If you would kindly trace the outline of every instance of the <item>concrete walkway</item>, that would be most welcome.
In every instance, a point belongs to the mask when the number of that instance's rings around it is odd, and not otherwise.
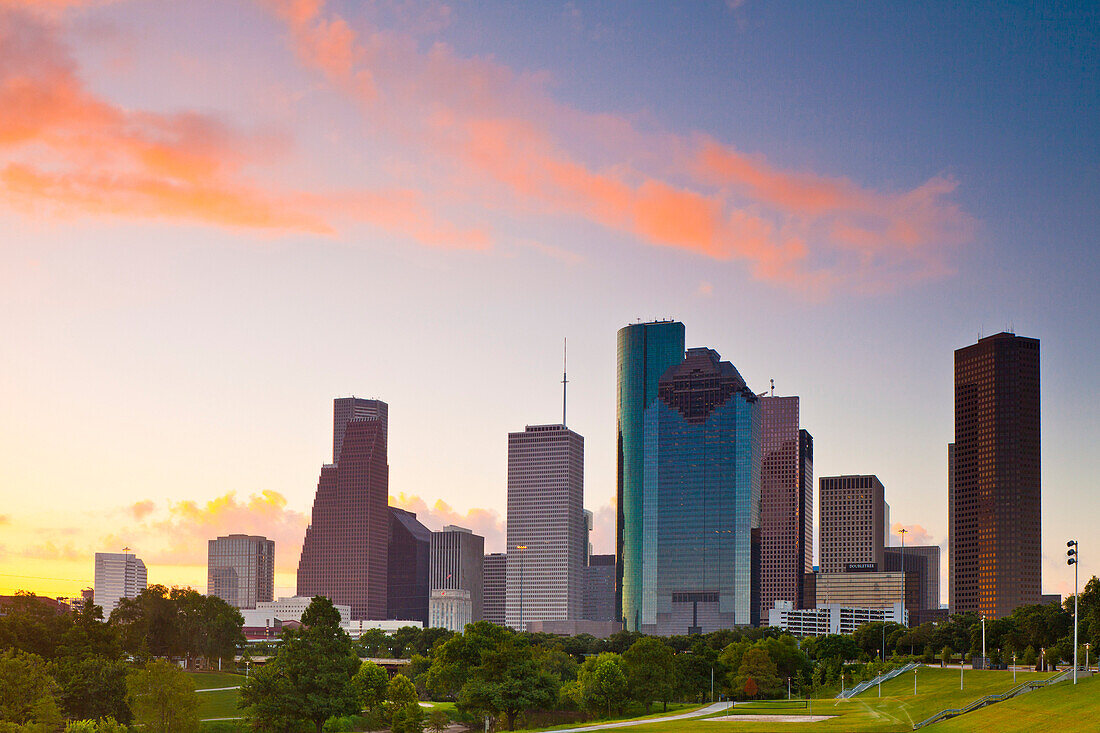
[[[659,723],[696,718],[725,711],[729,707],[729,702],[720,702],[691,712],[667,716],[606,723],[574,728],[562,729],[555,729],[552,733],[577,733],[635,726],[653,723]]]
[[[240,686],[230,686],[232,687],[213,688],[199,689],[195,690],[196,693],[200,693],[217,691],[230,690],[235,690],[240,689]]]

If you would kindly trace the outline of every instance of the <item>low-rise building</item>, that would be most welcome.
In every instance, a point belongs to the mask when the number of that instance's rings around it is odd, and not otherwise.
[[[470,591],[463,589],[432,589],[429,604],[429,628],[443,628],[453,631],[462,632],[466,625],[474,621],[473,602]]]
[[[820,605],[814,609],[794,609],[793,601],[777,600],[768,615],[768,625],[781,629],[795,637],[814,636],[829,634],[850,634],[863,624],[873,622],[891,622],[903,625],[908,625],[908,613],[900,601],[889,608],[856,608],[833,604]]]

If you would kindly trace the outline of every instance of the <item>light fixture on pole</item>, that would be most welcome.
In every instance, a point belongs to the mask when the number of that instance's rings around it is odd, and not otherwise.
[[[984,614],[981,619],[982,623],[982,655],[984,668],[988,670],[988,666],[986,663],[986,641],[985,624],[986,618]]]
[[[1075,539],[1067,542],[1068,551],[1067,549],[1067,564],[1074,566],[1075,583],[1074,586],[1074,657],[1073,661],[1074,667],[1073,680],[1075,685],[1077,684],[1078,656],[1078,556],[1078,543]]]
[[[520,632],[525,632],[524,621],[524,607],[523,603],[524,587],[524,552],[528,547],[525,545],[517,545],[515,549],[520,552],[520,567],[519,610]]]
[[[1013,679],[1014,685],[1016,682],[1016,662],[1017,656],[1015,652],[1014,651],[1013,658]]]

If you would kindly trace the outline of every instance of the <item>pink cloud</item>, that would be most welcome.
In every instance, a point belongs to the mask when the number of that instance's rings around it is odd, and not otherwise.
[[[899,530],[906,529],[905,542],[906,546],[918,546],[937,545],[942,544],[935,540],[931,534],[922,526],[917,524],[910,524],[906,525],[901,523],[896,522],[891,525],[890,546],[900,546],[901,542]]]
[[[393,136],[434,161],[446,160],[453,164],[467,194],[489,207],[509,206],[513,211],[582,218],[650,244],[681,249],[709,259],[746,261],[754,277],[818,296],[843,283],[871,292],[949,273],[949,252],[971,239],[974,221],[948,199],[958,182],[938,176],[907,192],[876,191],[842,178],[780,170],[759,156],[748,156],[707,136],[682,136],[661,132],[641,132],[628,118],[613,114],[588,114],[553,101],[544,75],[520,74],[490,59],[461,57],[439,42],[423,50],[412,36],[362,23],[354,30],[338,13],[327,11],[323,0],[266,0],[288,27],[296,54],[364,106],[364,119],[377,132]],[[334,26],[340,29],[337,45],[330,38]],[[371,83],[351,83],[367,73]]]
[[[133,517],[139,520],[143,519],[154,511],[156,505],[150,500],[145,500],[136,502],[131,506],[129,510]]]
[[[455,525],[464,527],[485,538],[485,552],[503,552],[506,544],[506,529],[504,519],[497,510],[482,508],[472,508],[463,513],[455,510],[445,502],[438,500],[429,506],[425,500],[418,496],[404,493],[390,496],[390,504],[415,513],[419,521],[433,531],[441,530],[444,525]]]

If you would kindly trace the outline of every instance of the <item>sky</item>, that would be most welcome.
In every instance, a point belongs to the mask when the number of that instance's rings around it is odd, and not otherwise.
[[[503,550],[507,432],[560,420],[562,343],[568,337],[569,425],[586,439],[585,504],[595,513],[594,552],[614,552],[615,333],[637,319],[674,318],[686,324],[688,346],[710,346],[732,361],[754,390],[801,396],[801,424],[815,436],[815,475],[876,473],[884,483],[895,529],[908,528],[907,544],[947,544],[946,447],[953,437],[953,350],[1005,329],[1042,340],[1043,589],[1072,593],[1064,540],[1080,538],[1084,578],[1100,572],[1088,543],[1100,517],[1100,419],[1091,393],[1100,352],[1097,278],[1100,274],[1100,9],[1085,3],[918,4],[713,2],[619,3],[278,0],[0,0],[0,591],[73,595],[93,581],[93,552],[132,548],[149,566],[149,582],[205,588],[206,540],[231,531],[262,534],[277,540],[277,592],[289,596],[319,471],[331,452],[331,398],[355,394],[389,402],[390,497],[434,529],[453,522],[485,534],[488,551]]]

